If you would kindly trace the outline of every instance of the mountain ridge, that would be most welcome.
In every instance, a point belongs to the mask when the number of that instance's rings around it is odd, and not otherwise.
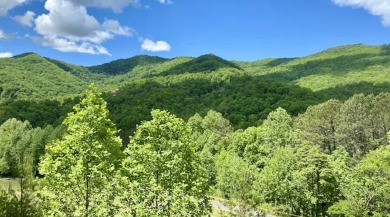
[[[212,77],[239,74],[245,74],[251,76],[260,76],[266,79],[275,80],[293,85],[297,85],[315,91],[319,91],[366,82],[374,85],[386,82],[390,83],[390,46],[386,45],[378,46],[372,46],[359,44],[333,47],[306,57],[290,58],[271,58],[255,61],[229,61],[212,54],[208,54],[197,57],[188,57],[164,58],[156,56],[140,55],[124,59],[120,59],[99,65],[87,67],[71,64],[64,61],[41,56],[32,52],[20,54],[13,57],[0,59],[0,75],[1,89],[0,100],[11,99],[46,99],[67,98],[81,94],[89,83],[96,83],[102,91],[107,92],[121,87],[138,79],[186,79],[190,77],[202,77],[209,73]]]

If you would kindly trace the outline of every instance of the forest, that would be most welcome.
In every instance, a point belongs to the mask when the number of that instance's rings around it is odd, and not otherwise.
[[[390,97],[388,61],[390,57],[388,46],[367,46],[359,44],[333,48],[307,57],[286,59],[269,59],[252,62],[228,61],[210,54],[195,58],[181,57],[172,59],[144,56],[118,60],[98,66],[86,67],[78,66],[29,53],[11,58],[0,59],[1,96],[0,101],[0,178],[0,216],[250,216],[308,216],[312,217],[333,216],[390,216]],[[211,201],[222,201],[228,210],[216,210]]]

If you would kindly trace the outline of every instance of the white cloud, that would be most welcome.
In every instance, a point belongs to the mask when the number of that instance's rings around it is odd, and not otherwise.
[[[24,26],[32,27],[33,25],[35,13],[31,11],[27,11],[23,16],[16,16],[12,18],[19,23]]]
[[[131,36],[133,31],[128,27],[126,26],[121,26],[117,20],[105,20],[105,21],[102,25],[103,29],[114,34],[127,36]]]
[[[171,49],[171,47],[167,42],[163,41],[159,41],[155,42],[149,39],[144,39],[141,46],[143,50],[154,52],[166,51],[170,51]]]
[[[165,4],[173,4],[173,1],[169,0],[158,0],[160,3]]]
[[[57,37],[45,37],[41,38],[37,37],[32,39],[35,41],[45,46],[51,47],[57,50],[64,52],[74,52],[92,54],[102,54],[111,55],[107,50],[106,48],[100,45],[94,44],[87,42],[80,42],[78,43],[74,41],[69,40],[65,38]]]
[[[382,24],[386,26],[390,26],[390,0],[332,0],[334,3],[340,6],[349,6],[358,8],[362,8],[366,10],[373,15],[382,17]]]
[[[44,8],[50,12],[39,16],[35,19],[35,31],[43,37],[39,40],[35,39],[35,41],[39,42],[45,46],[49,46],[64,52],[75,52],[95,54],[109,54],[106,48],[101,45],[105,41],[113,38],[118,35],[123,36],[132,36],[132,31],[129,27],[120,25],[118,21],[109,19],[100,24],[94,17],[88,14],[87,6],[106,7],[111,8],[114,10],[119,10],[131,3],[138,2],[134,0],[121,0],[117,1],[97,0],[47,0]]]
[[[29,0],[0,0],[0,16],[6,16],[8,12],[8,11],[22,4],[27,2]]]
[[[111,9],[116,12],[120,12],[126,7],[130,5],[136,6],[140,5],[139,0],[69,0],[73,2],[73,4],[88,7],[108,8]]]
[[[9,58],[13,56],[13,54],[9,52],[3,52],[5,53],[0,53],[0,58]]]

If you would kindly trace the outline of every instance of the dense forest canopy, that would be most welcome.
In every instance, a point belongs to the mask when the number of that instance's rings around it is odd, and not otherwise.
[[[329,216],[388,216],[390,200],[389,134],[390,126],[389,46],[367,46],[360,44],[333,48],[302,58],[267,59],[253,62],[228,61],[214,55],[168,59],[150,56],[139,56],[90,67],[77,66],[31,53],[0,59],[0,176],[18,179],[17,189],[0,183],[0,216],[207,216],[212,212],[210,201],[217,198],[225,203],[231,215],[243,216],[253,214],[270,213],[274,215]]]

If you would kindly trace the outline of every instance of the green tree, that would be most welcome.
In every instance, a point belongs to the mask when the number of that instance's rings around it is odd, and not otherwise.
[[[272,153],[273,151],[278,149],[279,147],[292,146],[299,143],[297,135],[293,130],[292,125],[292,119],[290,115],[283,108],[279,108],[269,114],[267,118],[262,125],[255,130],[250,128],[246,130],[253,135],[247,135],[253,138],[257,138],[251,143],[247,144],[244,151],[244,158],[251,164],[256,165],[259,169],[263,168],[265,163]]]
[[[373,95],[364,96],[363,94],[357,94],[349,99],[342,105],[340,109],[340,113],[338,117],[339,122],[339,126],[336,131],[337,139],[339,143],[343,145],[353,158],[359,159],[374,148],[370,146],[371,141],[377,138],[374,132],[375,127],[376,123],[374,123],[373,118],[372,108],[374,107],[373,102],[374,98]]]
[[[389,216],[390,214],[389,206],[390,202],[390,145],[382,146],[382,147],[367,154],[352,171],[350,176],[348,176],[347,184],[342,186],[342,190],[344,198],[330,208],[329,213],[332,214],[344,215],[348,217],[362,216],[362,217],[371,215],[380,216]]]
[[[294,122],[294,128],[299,129],[302,136],[306,140],[312,144],[317,145],[322,148],[323,151],[331,154],[337,147],[336,134],[336,130],[338,127],[338,118],[340,110],[342,103],[337,100],[330,100],[326,102],[318,105],[309,107],[305,113],[299,115]]]
[[[100,94],[93,84],[86,90],[86,96],[79,104],[74,107],[75,113],[70,113],[63,123],[68,127],[62,139],[55,141],[46,147],[46,152],[39,166],[39,172],[45,176],[41,181],[41,189],[39,195],[44,205],[44,209],[47,216],[112,216],[117,211],[113,201],[117,192],[113,189],[114,173],[119,168],[122,157],[121,149],[121,141],[116,135],[118,132],[113,124],[109,119],[105,101],[100,96]]]
[[[15,177],[19,177],[19,168],[20,158],[27,152],[31,152],[31,140],[32,126],[27,122],[29,121],[22,122],[13,118],[8,120],[0,126],[0,174],[6,175],[10,175]]]
[[[250,165],[234,153],[226,151],[223,151],[216,156],[216,166],[217,174],[216,178],[217,182],[217,187],[223,195],[222,196],[235,202],[232,207],[238,208],[239,214],[245,216],[256,204],[255,192],[253,186],[254,182],[257,177],[257,171],[255,167]]]
[[[191,138],[191,130],[184,121],[164,111],[156,110],[152,110],[152,120],[143,122],[137,128],[135,135],[130,138],[130,143],[128,147],[125,151],[126,157],[123,164],[124,168],[125,177],[128,177],[128,182],[124,189],[133,189],[123,196],[127,201],[125,205],[131,209],[123,211],[133,216],[203,216],[209,212],[209,204],[207,195],[209,187],[205,174],[205,170],[200,159],[194,152],[195,145]]]
[[[6,191],[1,188],[0,189],[0,216],[9,217],[14,217],[20,216],[19,209],[19,201],[15,193],[12,189],[10,189],[7,191]]]

